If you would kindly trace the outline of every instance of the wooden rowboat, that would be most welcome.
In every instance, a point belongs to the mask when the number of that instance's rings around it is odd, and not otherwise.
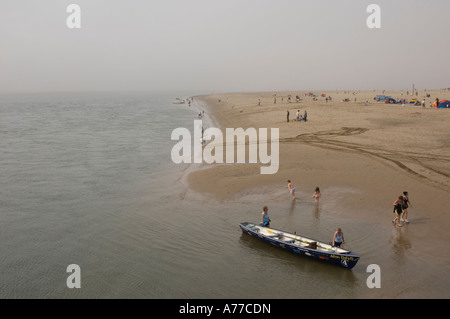
[[[239,223],[239,225],[243,233],[259,239],[279,247],[293,252],[302,255],[317,259],[349,269],[353,268],[359,260],[360,256],[348,250],[332,246],[328,244],[312,239],[283,231],[261,226],[247,222]]]

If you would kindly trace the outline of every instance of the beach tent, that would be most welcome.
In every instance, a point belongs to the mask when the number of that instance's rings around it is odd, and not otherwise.
[[[391,96],[379,95],[376,96],[376,101],[379,102],[384,102],[388,99],[392,97]]]
[[[385,103],[388,104],[396,104],[397,103],[395,99],[391,98],[387,98]]]
[[[421,105],[421,102],[416,99],[412,99],[409,103],[411,105]]]
[[[446,100],[443,101],[442,100],[438,107],[439,108],[450,108],[450,101]]]

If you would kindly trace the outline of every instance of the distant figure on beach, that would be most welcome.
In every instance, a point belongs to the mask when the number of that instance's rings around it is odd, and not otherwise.
[[[258,106],[262,105],[261,104],[261,99],[258,99]]]
[[[403,200],[403,196],[399,196],[397,200],[393,203],[394,209],[394,213],[396,214],[396,218],[392,221],[395,226],[396,222],[397,222],[399,227],[402,227],[401,223],[401,218],[400,218],[402,214],[403,208],[402,208],[404,203]]]
[[[300,110],[298,110],[296,114],[296,120],[299,121],[300,121]]]
[[[301,121],[302,120],[306,122],[307,120],[307,111],[305,110],[304,115],[301,117]]]
[[[409,206],[413,207],[412,206],[408,196],[408,192],[406,191],[404,192],[403,193],[403,204],[402,208],[403,212],[400,221],[407,223],[409,223],[408,218],[407,220],[408,215],[408,211],[406,210],[410,207]]]
[[[292,184],[290,180],[287,181],[288,185],[289,192],[292,197],[293,200],[297,199],[296,198],[295,193],[295,188]]]
[[[266,206],[263,207],[262,217],[261,221],[260,226],[266,227],[270,227],[270,221],[271,221],[269,217],[268,211],[268,207]]]
[[[438,98],[436,98],[433,104],[434,107],[438,107],[440,103]]]
[[[333,239],[333,246],[336,247],[343,248],[344,238],[343,233],[341,228],[337,228],[337,230],[334,234]]]
[[[289,117],[290,113],[288,109],[287,111],[287,121],[289,124]]]
[[[318,203],[319,201],[320,196],[320,194],[321,196],[319,187],[316,187],[315,191],[312,197],[315,199],[315,203]]]

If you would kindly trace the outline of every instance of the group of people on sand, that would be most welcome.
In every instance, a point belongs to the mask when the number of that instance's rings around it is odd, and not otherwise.
[[[408,208],[412,206],[408,196],[408,192],[406,191],[402,193],[404,194],[399,196],[397,200],[393,203],[394,208],[393,209],[394,214],[396,214],[396,216],[392,222],[394,225],[398,225],[398,227],[402,227],[402,226],[401,222],[408,223],[409,223],[408,219]]]
[[[343,248],[344,238],[344,236],[341,228],[337,228],[336,232],[334,234],[332,242],[334,247],[336,247]],[[267,206],[264,206],[263,209],[260,226],[266,227],[270,227],[270,219]],[[290,180],[287,181],[288,184],[288,188],[289,192],[292,197],[293,200],[297,199],[296,198],[295,192],[295,188],[292,184]],[[314,193],[312,197],[314,198],[316,205],[319,201],[319,199],[321,195],[319,187],[316,187]]]
[[[305,121],[306,123],[307,119],[307,111],[305,110],[303,115],[300,114],[300,110],[298,110],[296,114],[296,120],[299,121]]]
[[[295,122],[296,121],[307,121],[307,111],[305,110],[303,115],[302,116],[299,109],[296,114]],[[290,113],[288,109],[286,114],[287,118],[287,122],[289,123],[290,119]]]

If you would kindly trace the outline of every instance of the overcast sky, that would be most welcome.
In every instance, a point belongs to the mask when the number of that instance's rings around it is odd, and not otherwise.
[[[269,91],[323,89],[409,89],[413,83],[419,88],[437,88],[450,87],[450,0],[375,0],[369,1],[357,0],[78,0],[0,0],[0,93],[17,92],[134,90],[141,91],[181,90],[201,93],[243,91]],[[369,15],[365,10],[371,2],[381,6],[381,29],[369,29],[365,23]],[[68,29],[66,8],[71,2],[81,6],[81,29]]]

